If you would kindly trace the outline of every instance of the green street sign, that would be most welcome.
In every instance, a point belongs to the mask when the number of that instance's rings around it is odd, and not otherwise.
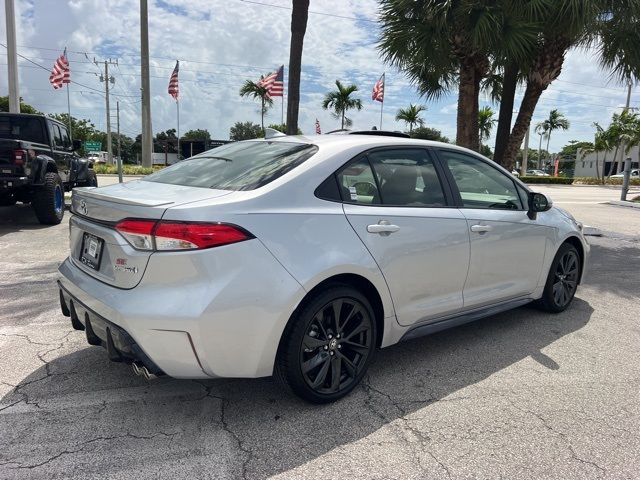
[[[84,144],[84,149],[87,151],[101,151],[102,147],[102,143],[101,142],[89,141],[85,141]]]

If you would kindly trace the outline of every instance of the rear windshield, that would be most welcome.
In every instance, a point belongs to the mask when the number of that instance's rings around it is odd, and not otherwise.
[[[43,127],[43,119],[36,117],[19,116],[7,115],[0,115],[0,138],[7,139],[23,140],[38,143],[47,143]]]
[[[301,164],[318,151],[315,145],[283,142],[253,141],[232,143],[218,147],[183,161],[144,178],[144,181],[227,190],[252,190],[263,186],[285,174]]]

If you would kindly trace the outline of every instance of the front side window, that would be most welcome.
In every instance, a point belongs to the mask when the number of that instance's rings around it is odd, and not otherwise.
[[[256,141],[231,143],[212,149],[145,177],[143,181],[226,190],[251,190],[264,186],[300,165],[319,150],[315,145],[303,143]]]
[[[419,149],[391,149],[369,152],[368,157],[376,176],[377,183],[380,189],[381,204],[393,206],[441,207],[446,205],[445,197],[435,166],[425,150]]]
[[[503,209],[512,210],[522,210],[523,207],[513,179],[483,161],[463,153],[441,150],[439,154],[450,171],[455,181],[462,198],[463,208]]]
[[[71,142],[66,128],[59,126],[62,140],[62,145],[66,148],[72,147],[71,146]]]

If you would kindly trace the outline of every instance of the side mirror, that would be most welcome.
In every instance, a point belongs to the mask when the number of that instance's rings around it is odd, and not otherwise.
[[[80,140],[74,139],[73,142],[73,146],[72,144],[73,151],[76,151],[81,149],[82,147],[82,141]]]
[[[529,208],[528,215],[530,219],[535,219],[538,212],[544,212],[549,210],[553,205],[551,200],[541,193],[531,192],[529,195]]]

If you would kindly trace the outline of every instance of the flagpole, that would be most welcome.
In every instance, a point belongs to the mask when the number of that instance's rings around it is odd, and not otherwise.
[[[177,118],[177,136],[178,142],[177,140],[178,159],[179,161],[180,149],[180,117],[179,102],[178,98],[176,98]]]
[[[383,91],[383,95],[381,103],[380,122],[380,130],[382,130],[383,109],[384,102],[385,84],[386,79],[385,78],[385,73],[383,73],[382,77],[383,83],[382,81]]]
[[[69,137],[72,144],[73,144],[73,138],[72,125],[70,109],[70,94],[69,90],[70,86],[70,82],[66,84],[67,89],[67,93],[68,113],[68,117]],[[67,53],[67,49],[65,46],[64,55],[65,59],[67,60],[67,64],[68,64]]]
[[[281,124],[284,125],[284,93],[281,98],[282,100],[282,105],[281,120]]]

